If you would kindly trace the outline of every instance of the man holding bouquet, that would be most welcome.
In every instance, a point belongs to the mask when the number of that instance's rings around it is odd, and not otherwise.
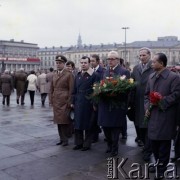
[[[111,103],[108,101],[104,101],[102,99],[99,103],[98,112],[98,123],[103,129],[105,136],[107,140],[107,148],[106,153],[111,153],[111,156],[116,156],[118,153],[118,144],[120,132],[124,123],[126,119],[127,103],[127,98],[125,98],[124,103],[123,101],[124,106],[112,107],[110,109]],[[108,67],[104,74],[104,80],[122,76],[128,78],[130,78],[130,72],[124,68],[120,66],[119,55],[116,51],[112,51],[108,53],[108,57],[107,59],[108,63]]]
[[[152,62],[152,66],[155,71],[154,73],[150,75],[147,85],[145,96],[145,108],[146,112],[145,116],[148,117],[148,136],[151,142],[152,148],[153,153],[156,161],[157,167],[157,176],[154,178],[157,180],[163,178],[166,167],[169,161],[171,145],[171,141],[174,137],[176,130],[176,111],[178,103],[180,96],[180,77],[166,68],[167,62],[167,58],[165,54],[161,53],[157,53],[154,57]]]

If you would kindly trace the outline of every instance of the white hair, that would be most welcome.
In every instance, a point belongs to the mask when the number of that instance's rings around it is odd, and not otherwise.
[[[9,73],[9,70],[7,69],[3,72],[5,73]]]
[[[108,57],[109,56],[113,55],[115,58],[120,58],[120,57],[117,51],[111,51],[108,53]]]
[[[147,48],[148,47],[144,47],[140,49],[139,52],[143,50],[146,50],[148,55],[149,53],[151,56],[151,49]]]
[[[18,70],[23,71],[24,71],[24,68],[21,68]]]

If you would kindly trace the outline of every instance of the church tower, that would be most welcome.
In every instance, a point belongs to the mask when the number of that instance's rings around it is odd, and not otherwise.
[[[79,33],[78,37],[77,46],[80,47],[82,46],[82,41],[80,33]]]

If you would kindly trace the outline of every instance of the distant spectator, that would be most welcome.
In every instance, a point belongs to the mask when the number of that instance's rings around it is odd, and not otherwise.
[[[44,70],[42,70],[41,73],[37,78],[37,85],[39,92],[40,90],[41,98],[42,106],[44,106],[45,105],[45,101],[48,93],[49,93],[48,88],[48,84],[46,80],[46,75]]]
[[[49,69],[49,73],[46,74],[46,75],[47,89],[49,101],[49,105],[51,105],[50,100],[51,102],[51,96],[50,89],[53,78],[54,71],[53,73],[54,69],[52,67]]]
[[[9,70],[5,70],[4,74],[1,75],[0,80],[0,88],[2,92],[3,97],[2,104],[5,105],[5,99],[6,101],[7,106],[11,105],[10,104],[10,98],[11,92],[13,89],[13,82],[12,77],[9,73]]]
[[[35,75],[35,71],[33,70],[32,69],[31,73],[27,78],[28,84],[28,88],[27,89],[29,92],[31,104],[32,107],[34,104],[34,98],[35,92],[37,89],[37,76]]]
[[[19,72],[16,73],[14,79],[14,86],[16,90],[17,97],[16,100],[17,104],[19,104],[19,100],[21,97],[21,105],[24,105],[25,94],[27,90],[26,89],[26,83],[27,77],[26,73],[25,73],[23,68],[20,68]]]

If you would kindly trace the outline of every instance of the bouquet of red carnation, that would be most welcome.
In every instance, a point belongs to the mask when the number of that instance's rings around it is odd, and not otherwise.
[[[161,105],[161,101],[163,97],[160,93],[153,91],[154,92],[150,92],[149,97],[150,101],[150,105],[148,109],[148,110],[150,114],[154,106],[158,106],[161,110],[162,109]],[[144,118],[144,122],[146,125],[150,117],[150,115],[147,116],[146,114]]]

